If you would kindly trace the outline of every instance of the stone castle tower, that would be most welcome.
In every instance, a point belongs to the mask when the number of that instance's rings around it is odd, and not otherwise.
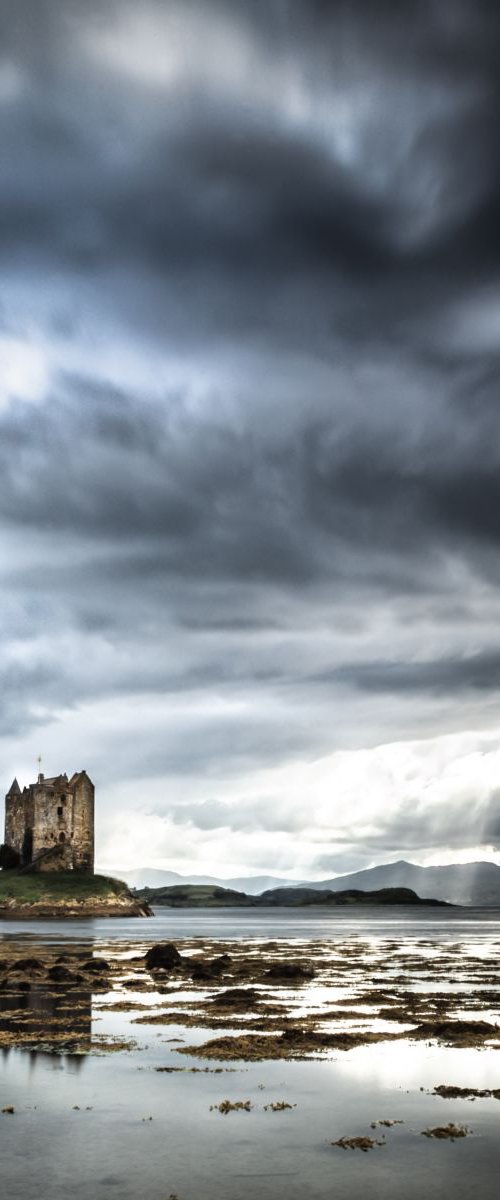
[[[33,865],[34,870],[82,870],[92,873],[94,868],[94,785],[85,771],[73,774],[69,781],[66,774],[48,778],[40,774],[37,781],[21,790],[15,778],[5,798],[5,844],[18,853],[23,866]]]

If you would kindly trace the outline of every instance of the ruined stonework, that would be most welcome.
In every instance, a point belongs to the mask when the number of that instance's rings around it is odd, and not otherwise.
[[[20,855],[22,865],[41,870],[81,870],[92,873],[94,868],[94,785],[85,771],[74,773],[69,781],[66,774],[46,779],[41,773],[36,782],[21,790],[16,778],[5,798],[5,843]]]

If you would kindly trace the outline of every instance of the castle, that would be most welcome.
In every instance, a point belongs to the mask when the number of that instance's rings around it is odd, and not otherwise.
[[[73,774],[69,781],[66,774],[47,778],[39,773],[37,782],[21,789],[15,778],[5,798],[5,845],[18,854],[22,866],[40,870],[78,870],[94,873],[94,785],[84,770]]]

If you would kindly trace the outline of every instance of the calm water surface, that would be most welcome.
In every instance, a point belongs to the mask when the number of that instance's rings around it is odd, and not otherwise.
[[[194,1044],[207,1040],[207,1030],[133,1025],[129,1013],[100,1012],[101,995],[88,1014],[97,1032],[135,1037],[138,1049],[102,1056],[49,1054],[10,1049],[0,1052],[0,1108],[13,1103],[15,1115],[0,1114],[0,1152],[2,1192],[14,1200],[103,1200],[107,1197],[194,1200],[276,1200],[285,1196],[290,1200],[397,1200],[421,1197],[497,1200],[500,1172],[500,1101],[445,1101],[428,1093],[438,1082],[477,1087],[500,1088],[500,1051],[463,1049],[403,1042],[381,1043],[335,1054],[327,1061],[235,1063],[236,1070],[225,1074],[156,1073],[158,1065],[205,1066],[204,1060],[176,1056],[176,1037]],[[500,917],[499,910],[450,910],[330,911],[161,910],[154,920],[0,923],[0,942],[17,943],[23,955],[45,942],[63,949],[79,944],[98,952],[101,942],[140,942],[182,938],[289,939],[291,955],[296,941],[354,939],[383,944],[428,942],[429,956],[445,943],[461,944],[491,958],[492,970],[498,972]],[[331,1147],[331,1142],[340,1136],[370,1133],[370,1123],[383,1117],[405,1122],[386,1131],[386,1144],[366,1154]],[[431,1141],[421,1135],[422,1128],[451,1121],[468,1125],[474,1134],[457,1142]],[[223,1117],[209,1108],[225,1098],[253,1101],[253,1110]],[[298,1106],[282,1113],[265,1112],[263,1105],[281,1099]]]
[[[213,910],[156,908],[154,918],[92,920],[84,921],[0,921],[0,940],[10,937],[58,942],[77,941],[84,937],[99,940],[112,938],[154,942],[168,938],[199,936],[226,939],[254,937],[331,938],[354,935],[392,938],[396,932],[413,939],[428,935],[440,939],[455,940],[460,937],[487,939],[495,933],[500,935],[500,908],[419,908],[417,912],[407,907],[375,908],[355,912],[350,908],[329,910],[322,907],[309,906],[303,909],[236,909]]]

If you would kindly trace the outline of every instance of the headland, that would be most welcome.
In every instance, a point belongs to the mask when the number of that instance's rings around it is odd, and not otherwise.
[[[286,887],[268,890],[257,896],[213,885],[191,885],[187,884],[155,888],[141,888],[135,893],[141,900],[154,906],[180,908],[289,907],[319,906],[338,907],[353,906],[418,905],[447,906],[445,901],[423,898],[411,889],[403,887],[385,888],[370,892],[357,889],[351,889],[338,892],[300,887]]]
[[[30,872],[22,869],[0,870],[0,918],[17,919],[115,917],[139,917],[151,915],[151,911],[146,901],[132,894],[125,883],[114,878],[81,871]]]

